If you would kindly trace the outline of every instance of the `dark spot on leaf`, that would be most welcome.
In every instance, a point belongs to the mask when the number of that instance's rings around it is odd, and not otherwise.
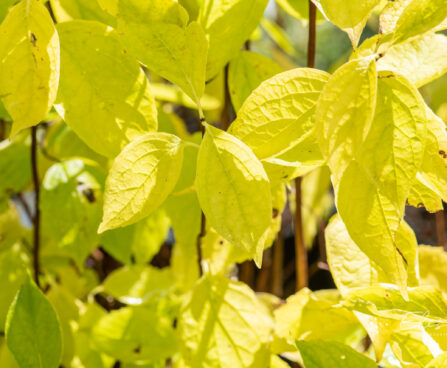
[[[139,345],[132,351],[136,354],[139,354],[141,351],[141,346]]]
[[[222,241],[221,239],[219,242],[219,245],[223,245],[224,243],[223,239]]]
[[[272,218],[276,218],[279,214],[279,210],[275,208],[273,208],[272,213]]]
[[[444,152],[446,151],[440,150],[439,153],[444,159],[447,158],[447,154]]]
[[[86,196],[85,197],[89,203],[94,203],[96,200],[95,194],[92,188],[88,187],[85,183],[79,182],[78,181],[77,187],[78,193],[84,196]]]
[[[30,38],[31,42],[32,43],[34,47],[36,47],[36,43],[37,39],[35,35],[33,35],[35,34],[31,32],[30,34]]]

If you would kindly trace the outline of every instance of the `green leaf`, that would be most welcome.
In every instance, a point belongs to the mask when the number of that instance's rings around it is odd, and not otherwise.
[[[396,23],[394,37],[394,43],[402,42],[407,39],[426,32],[438,25],[447,18],[447,0],[411,0],[406,7],[405,7]]]
[[[66,122],[87,145],[97,152],[108,157],[114,157],[132,140],[143,134],[157,129],[157,112],[153,96],[150,90],[147,78],[135,59],[129,55],[118,39],[116,32],[106,26],[96,22],[80,20],[62,23],[57,26],[62,45],[61,58],[63,66],[56,109]],[[95,135],[94,131],[103,132]]]
[[[91,20],[95,20],[114,27],[116,26],[116,19],[102,9],[97,0],[50,0],[51,7],[54,13],[54,15],[58,23],[69,21],[76,19]]]
[[[233,136],[206,124],[206,133],[199,152],[197,168],[197,192],[200,204],[208,222],[219,234],[235,246],[239,247],[254,257],[257,263],[261,263],[263,249],[272,217],[272,202],[269,181],[263,167],[250,148]]]
[[[337,70],[324,87],[321,93],[317,104],[315,116],[317,129],[316,133],[321,151],[326,160],[336,183],[351,160],[361,148],[371,127],[375,109],[377,90],[377,78],[375,62],[373,58],[365,58],[350,61]]]
[[[315,125],[314,121],[315,107],[321,91],[330,77],[327,73],[313,69],[298,68],[277,75],[261,84],[247,99],[239,111],[237,119],[230,127],[230,133],[242,141],[250,147],[258,158],[263,159],[278,155],[292,148],[303,145],[307,142],[308,137],[315,134]],[[294,161],[301,161],[301,157],[297,156]]]
[[[6,328],[6,339],[8,347],[21,368],[52,367],[58,367],[61,359],[62,347],[61,331],[55,311],[50,303],[28,276],[12,304],[8,313]]]
[[[12,140],[4,140],[0,142],[0,196],[4,195],[8,196],[22,191],[30,183],[31,177],[30,144],[30,139],[24,135],[19,135]]]
[[[447,134],[446,127],[443,121],[428,108],[427,109],[427,139],[423,161],[418,173],[417,178],[421,183],[445,201],[447,200]]]
[[[188,15],[184,8],[172,0],[119,0],[118,29],[128,49],[144,64],[151,70],[180,87],[197,104],[204,93],[206,60],[208,44],[202,27],[196,22],[192,22],[188,25]]]
[[[181,308],[178,325],[182,346],[183,355],[188,365],[192,368],[220,367],[224,368],[237,367],[262,367],[267,365],[270,357],[269,342],[273,324],[269,311],[256,297],[253,291],[243,283],[232,281],[222,276],[212,276],[208,275],[200,280],[186,298]]]
[[[176,350],[176,338],[172,325],[171,319],[153,309],[141,307],[126,307],[113,311],[107,314],[103,317],[94,325],[92,333],[93,344],[98,351],[103,352],[123,362],[131,362],[141,364],[155,362],[161,359],[165,359],[171,356]]]
[[[10,248],[1,252],[0,253],[0,329],[4,331],[7,313],[10,306],[13,300],[25,280],[27,269],[29,266],[29,259],[18,242]]]
[[[59,78],[59,39],[52,20],[45,6],[37,0],[24,0],[13,7],[0,27],[0,95],[2,101],[13,120],[12,135],[25,128],[36,125],[48,114],[56,98]]]
[[[110,14],[114,16],[117,16],[118,12],[118,8],[119,0],[97,0],[98,3],[101,8],[106,11]]]
[[[411,189],[409,196],[407,200],[407,204],[419,208],[424,206],[428,212],[434,213],[443,210],[442,197],[432,189],[431,189],[429,184],[421,177],[420,173],[418,173]],[[427,150],[428,145],[426,145]]]
[[[421,285],[432,286],[441,291],[447,293],[447,254],[442,247],[436,247],[432,246],[420,245],[418,249],[419,257],[420,281]]]
[[[412,261],[407,258],[408,254],[412,254],[411,258],[415,260],[415,246],[409,237],[401,246],[413,250],[408,253],[401,249],[396,236],[404,214],[405,204],[414,179],[422,161],[426,132],[426,116],[424,103],[417,90],[404,78],[389,72],[383,72],[379,75],[377,107],[373,125],[361,148],[342,176],[338,186],[336,203],[341,217],[352,239],[388,276],[390,281],[404,288],[407,277],[407,269],[411,270]]]
[[[136,264],[144,264],[150,261],[158,252],[166,239],[170,225],[170,221],[164,209],[160,208],[146,218],[132,225],[123,228],[119,228],[107,231],[102,234],[101,239],[102,246],[116,259],[125,264],[130,264],[133,256]]]
[[[276,23],[272,21],[265,17],[263,17],[260,22],[262,29],[267,34],[269,38],[271,38],[276,45],[286,53],[292,56],[295,56],[295,51],[292,40],[288,35],[286,31]]]
[[[155,211],[165,200],[175,186],[180,174],[183,157],[183,146],[181,141],[178,137],[165,133],[149,133],[137,138],[131,143],[118,155],[113,164],[106,182],[104,197],[104,217],[98,231],[103,232],[107,230],[132,224],[146,217]]]
[[[281,67],[278,64],[264,56],[248,51],[240,51],[234,59],[232,59],[229,65],[228,76],[229,91],[234,109],[238,111],[249,95],[264,81],[283,71]]]
[[[403,321],[402,326],[399,330],[394,332],[391,336],[390,346],[396,356],[404,367],[425,367],[434,357],[441,352],[441,350],[438,345],[423,328],[421,325],[417,325],[405,326],[405,321]]]
[[[112,296],[121,302],[130,305],[137,305],[153,303],[166,296],[173,285],[174,281],[171,270],[167,268],[161,270],[152,267],[139,265],[121,268],[109,274],[103,284],[103,291]]]
[[[24,227],[22,227],[22,223],[20,218],[20,214],[16,206],[10,201],[6,210],[0,212],[0,251],[6,250],[12,246],[18,241],[26,235]]]
[[[353,290],[346,296],[345,301],[341,303],[345,308],[378,317],[402,321],[404,319],[407,323],[422,322],[439,322],[443,324],[447,323],[447,305],[442,293],[433,287],[427,286],[408,288],[408,300],[405,300],[395,285],[386,284],[360,289]]]
[[[49,239],[64,253],[69,255],[76,261],[77,265],[82,267],[83,262],[92,249],[98,244],[97,228],[101,219],[102,201],[102,193],[105,177],[97,168],[85,164],[78,158],[53,165],[47,172],[43,180],[40,205],[42,216],[42,235],[50,243]]]
[[[441,34],[429,33],[418,37],[415,37],[405,42],[396,45],[387,50],[384,57],[378,61],[377,66],[378,70],[391,70],[404,76],[418,88],[440,77],[447,72],[447,55],[443,52],[447,47],[447,37]]]
[[[297,19],[307,21],[309,16],[309,0],[276,0],[277,4],[286,12]],[[317,15],[317,20],[324,19],[319,11]]]
[[[198,18],[209,40],[209,51],[206,72],[207,80],[211,79],[217,75],[223,68],[234,56],[248,39],[260,21],[269,0],[231,0],[225,1],[203,0]]]
[[[1,2],[0,7],[0,23],[3,21],[11,7],[15,4],[16,0],[5,0]]]
[[[276,333],[275,339],[278,337],[284,341],[276,340],[271,348],[276,352],[280,353],[291,350],[289,349],[294,346],[295,339],[313,340],[317,340],[321,339],[335,341],[350,344],[362,338],[366,334],[355,315],[350,311],[344,308],[339,308],[340,296],[337,290],[320,290],[313,293],[306,289],[302,290],[288,298],[285,304],[274,310]],[[320,328],[324,324],[324,329]]]
[[[355,368],[359,367],[370,368],[376,368],[377,366],[373,360],[355,350],[349,346],[339,343],[331,341],[326,342],[316,340],[318,341],[296,341],[296,344],[299,350],[304,363],[304,368],[324,368],[328,367],[335,368]]]
[[[366,0],[359,2],[355,0],[348,0],[343,2],[343,6],[340,6],[340,2],[337,0],[312,0],[324,16],[331,22],[346,32],[350,38],[354,48],[357,46],[359,40],[364,27],[372,11],[380,2],[380,0]]]

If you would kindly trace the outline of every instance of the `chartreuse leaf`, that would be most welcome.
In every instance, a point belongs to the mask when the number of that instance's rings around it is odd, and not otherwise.
[[[407,202],[408,205],[416,207],[425,207],[427,211],[434,213],[442,210],[443,208],[442,200],[440,195],[432,189],[430,187],[428,183],[421,177],[420,173],[418,173],[411,189]],[[426,147],[427,150],[427,144]]]
[[[9,248],[0,252],[0,327],[3,331],[5,325],[7,313],[12,301],[26,278],[27,267],[29,266],[29,259],[18,242]]]
[[[339,215],[335,215],[331,220],[325,232],[327,256],[331,272],[338,289],[342,295],[346,295],[351,289],[355,288],[372,286],[381,282],[389,282],[389,276],[352,241],[346,228]],[[410,227],[403,221],[398,229],[396,236],[396,245],[401,251],[408,263],[407,271],[408,275],[408,282],[410,286],[418,286],[418,273],[417,254],[416,250],[417,246],[417,242],[414,234]]]
[[[272,350],[278,353],[290,351],[294,344],[295,339],[314,340],[320,339],[337,341],[349,344],[354,343],[360,339],[366,334],[355,315],[350,311],[344,308],[335,307],[340,301],[340,296],[337,290],[321,290],[313,293],[306,289],[304,289],[288,298],[285,304],[274,310],[276,332],[272,347]],[[324,330],[318,327],[324,325]]]
[[[234,109],[238,111],[244,102],[251,93],[254,90],[264,81],[283,71],[283,69],[275,62],[262,55],[249,51],[241,50],[234,59],[232,59],[229,65],[228,76],[229,91]]]
[[[441,368],[446,366],[447,364],[447,353],[444,353],[439,355],[430,362],[425,368]]]
[[[93,328],[92,335],[93,344],[97,350],[113,357],[123,362],[129,362],[139,364],[158,362],[159,360],[169,358],[176,350],[176,339],[170,318],[154,308],[136,307],[126,307],[113,311],[107,314],[97,321]]]
[[[167,268],[161,270],[153,267],[140,265],[122,267],[108,275],[102,286],[104,292],[108,293],[121,302],[130,305],[138,305],[152,303],[167,295],[174,282],[173,276],[171,270]]]
[[[116,19],[102,9],[98,3],[98,0],[50,0],[51,7],[58,23],[64,22],[76,19],[95,20],[112,26],[116,26]]]
[[[79,159],[75,159],[55,164],[48,169],[43,180],[40,205],[42,216],[42,233],[49,243],[53,242],[63,252],[71,256],[81,268],[86,257],[98,242],[97,228],[101,220],[102,206],[102,192],[104,185],[105,177],[97,168],[87,165]]]
[[[378,317],[403,321],[404,320],[409,323],[420,322],[439,322],[443,324],[447,323],[447,305],[442,292],[430,286],[424,286],[408,288],[408,300],[405,300],[395,285],[389,284],[382,284],[371,287],[353,290],[345,296],[345,301],[341,303],[345,308]]]
[[[0,142],[0,197],[4,195],[10,195],[21,191],[30,183],[31,177],[30,146],[30,139],[22,133],[11,140],[4,140]]]
[[[165,200],[175,186],[179,177],[182,166],[183,154],[183,145],[178,137],[165,133],[149,133],[134,140],[118,155],[113,164],[106,182],[104,197],[104,216],[98,231],[100,233],[112,229],[132,224],[146,217],[156,210]]]
[[[215,276],[207,275],[197,282],[195,287],[187,296],[181,308],[178,323],[179,333],[184,358],[188,366],[192,368],[220,367],[224,368],[237,367],[259,367],[267,365],[270,357],[269,342],[273,324],[269,311],[256,297],[253,291],[245,284],[233,281],[223,276]]]
[[[395,45],[387,50],[384,56],[378,61],[377,66],[379,70],[391,70],[403,75],[418,88],[438,78],[447,72],[447,55],[443,52],[447,47],[447,36],[440,34],[428,33],[411,39],[405,42]]]
[[[325,231],[326,247],[327,256],[329,267],[335,283],[342,296],[345,295],[353,288],[370,286],[381,281],[387,281],[386,274],[364,253],[360,249],[351,239],[347,230],[339,215],[335,215],[330,221]]]
[[[418,249],[419,257],[420,279],[421,285],[430,285],[446,293],[447,293],[447,254],[442,247],[437,247],[422,245],[420,245]]]
[[[173,0],[119,0],[118,29],[130,51],[144,64],[151,70],[180,87],[194,102],[198,103],[204,92],[205,84],[205,74],[207,51],[208,46],[205,34],[201,26],[196,22],[192,22],[188,25],[188,15],[185,9]]]
[[[255,29],[261,19],[268,2],[268,0],[230,0],[226,1],[218,0],[203,0],[201,6],[198,20],[204,29],[209,41],[209,51],[206,72],[207,80],[215,77],[221,70],[234,56]]]
[[[88,146],[97,152],[108,157],[115,157],[130,141],[143,134],[157,129],[157,113],[154,99],[149,87],[147,78],[135,59],[127,54],[127,50],[122,46],[115,31],[97,22],[79,20],[58,24],[58,30],[62,43],[61,57],[64,67],[61,74],[60,88],[57,100],[56,110],[64,118],[67,123]],[[94,132],[103,132],[95,135]]]
[[[230,133],[242,141],[250,147],[258,158],[263,159],[277,155],[291,148],[305,143],[309,136],[314,135],[314,122],[315,106],[321,91],[330,77],[327,73],[314,69],[298,68],[277,75],[261,84],[247,99],[239,111],[237,119],[230,127]],[[299,155],[294,161],[300,161]]]
[[[394,43],[402,42],[407,39],[426,32],[438,25],[447,18],[447,0],[411,0],[405,7],[400,15],[399,19],[397,20],[394,32]]]
[[[115,229],[104,232],[101,237],[101,243],[105,250],[111,254],[116,259],[125,264],[130,264],[133,256],[135,263],[140,264],[144,264],[150,261],[158,252],[163,243],[166,239],[170,225],[170,220],[163,208],[159,208],[146,218],[132,225],[122,228]]]
[[[60,56],[59,39],[52,20],[45,6],[37,0],[28,0],[20,2],[10,10],[0,27],[0,97],[13,121],[11,136],[23,129],[38,124],[49,112],[55,100],[58,88]]]
[[[45,296],[37,287],[28,276],[9,309],[6,326],[6,339],[8,347],[18,364],[21,368],[52,367],[58,367],[61,359],[62,347],[61,332],[56,314],[52,306]]]
[[[277,4],[286,12],[297,19],[304,20],[308,20],[309,14],[309,2],[305,0],[276,0]],[[317,20],[325,19],[319,11],[317,14]]]
[[[444,122],[427,107],[427,139],[423,161],[416,178],[420,183],[436,194],[445,201],[447,200],[447,134]],[[422,204],[426,202],[425,198]]]
[[[208,222],[220,235],[237,247],[241,248],[253,257],[260,264],[268,230],[272,219],[272,204],[269,180],[261,164],[249,147],[233,136],[209,125],[205,125],[206,133],[199,151],[197,167],[197,192],[200,204]]]
[[[396,0],[394,1],[388,1],[386,5],[382,11],[380,15],[380,33],[386,34],[394,32],[396,24],[405,8],[412,0]]]
[[[0,7],[0,22],[2,22],[7,14],[10,8],[15,4],[16,0],[5,0],[1,2]]]
[[[335,368],[355,368],[359,367],[372,368],[377,368],[376,362],[347,345],[333,341],[322,341],[316,340],[314,341],[296,341],[296,344],[300,352],[305,368],[324,368],[328,367]]]
[[[424,329],[421,324],[411,324],[407,326],[404,320],[400,329],[394,332],[391,336],[390,346],[396,356],[404,367],[425,367],[435,356],[440,354],[442,351],[436,342]]]
[[[336,184],[353,157],[361,148],[369,130],[373,119],[376,104],[377,86],[377,78],[375,62],[373,58],[364,58],[350,61],[336,71],[322,90],[316,108],[315,116],[317,129],[316,133],[321,151],[327,162]]]
[[[118,8],[119,0],[97,0],[98,3],[101,8],[106,11],[110,14],[114,16],[117,16],[118,12]]]
[[[410,254],[413,261],[416,257],[415,243],[408,236],[402,245],[398,245],[397,233],[403,217],[405,205],[411,186],[422,161],[426,132],[426,115],[424,103],[417,90],[404,78],[389,72],[381,72],[379,77],[377,106],[374,123],[361,149],[343,174],[338,186],[337,197],[337,207],[341,217],[352,239],[388,276],[390,281],[404,288],[407,282],[407,270],[411,270],[413,262],[407,259]],[[405,247],[409,252],[404,251],[399,247]]]
[[[16,206],[15,206],[11,200],[7,205],[6,209],[0,212],[0,251],[6,250],[12,246],[18,241],[26,234],[25,229],[22,225],[20,214]]]
[[[346,32],[350,38],[354,48],[357,46],[359,40],[364,27],[372,11],[380,2],[380,0],[366,0],[359,2],[355,0],[349,0],[344,2],[341,8],[339,0],[312,0],[325,17],[331,22]]]

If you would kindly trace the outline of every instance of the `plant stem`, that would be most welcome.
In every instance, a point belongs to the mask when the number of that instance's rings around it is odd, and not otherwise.
[[[444,211],[442,210],[437,212],[436,213],[436,228],[437,234],[438,246],[440,246],[447,250],[446,238],[445,233],[445,220]]]
[[[302,178],[298,177],[295,181],[296,195],[295,233],[296,281],[296,291],[300,290],[308,285],[308,272],[307,251],[306,246],[304,243],[302,217]],[[315,64],[316,36],[316,8],[312,1],[309,0],[309,27],[308,42],[307,65],[309,68],[313,68]]]
[[[283,271],[284,249],[284,240],[280,229],[275,242],[273,246],[273,255],[272,278],[272,293],[279,297],[283,297]]]
[[[40,268],[39,256],[40,250],[40,186],[38,173],[37,160],[37,149],[38,145],[37,140],[37,126],[33,126],[31,129],[31,136],[32,140],[31,149],[31,159],[32,173],[35,195],[35,211],[33,219],[33,258],[34,274],[34,278],[36,285],[40,287],[40,282],[39,280]]]
[[[201,212],[200,228],[200,232],[197,237],[196,247],[197,249],[197,255],[199,274],[201,276],[203,275],[202,262],[202,249],[201,247],[202,239],[206,234],[206,219],[204,214],[202,210]],[[205,128],[204,124],[206,121],[203,111],[201,107],[200,102],[198,102],[198,108],[200,121],[200,125],[202,136],[202,140],[205,134]]]

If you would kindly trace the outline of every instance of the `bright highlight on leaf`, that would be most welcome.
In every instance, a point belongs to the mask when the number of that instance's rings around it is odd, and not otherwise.
[[[111,158],[116,156],[129,142],[141,135],[157,129],[157,112],[153,96],[150,89],[148,80],[136,61],[122,45],[115,31],[99,23],[90,21],[72,21],[59,24],[58,29],[60,34],[62,47],[61,54],[63,66],[61,75],[60,88],[57,100],[56,109],[66,122],[90,148],[103,155]]]
[[[14,122],[10,135],[14,135],[21,130],[38,124],[49,112],[56,98],[59,80],[60,52],[58,36],[52,20],[45,6],[37,0],[23,0],[13,7],[0,27],[0,98]]]
[[[52,367],[58,367],[61,359],[62,347],[61,332],[57,316],[51,304],[44,295],[31,280],[28,276],[12,304],[9,311],[6,326],[6,339],[8,347],[17,362],[21,368]]]
[[[210,225],[223,237],[235,246],[240,247],[254,258],[260,266],[265,239],[272,217],[272,205],[269,181],[263,167],[250,148],[233,136],[206,124],[206,133],[199,152],[197,168],[197,192],[201,207]]]
[[[118,29],[126,45],[135,56],[152,71],[181,87],[184,91],[194,102],[198,103],[204,92],[205,82],[205,73],[208,45],[203,28],[196,22],[188,23],[188,15],[184,8],[172,0],[120,0],[119,5]]]
[[[103,232],[107,230],[132,224],[148,216],[160,206],[175,187],[180,174],[183,156],[183,147],[180,139],[175,136],[165,133],[149,133],[138,138],[131,143],[118,155],[113,164],[106,182],[104,197],[104,216],[98,232]]]

